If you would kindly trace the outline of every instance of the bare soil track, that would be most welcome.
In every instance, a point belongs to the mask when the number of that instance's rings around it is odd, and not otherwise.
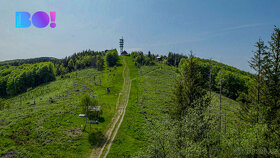
[[[111,121],[110,126],[107,131],[105,135],[105,141],[101,142],[104,144],[98,145],[101,147],[97,147],[93,148],[90,158],[98,158],[103,157],[105,158],[108,154],[110,150],[111,146],[118,131],[120,127],[124,117],[126,108],[128,103],[131,85],[131,81],[129,75],[129,69],[126,62],[124,56],[123,58],[123,62],[125,66],[124,67],[123,72],[123,76],[124,80],[123,87],[120,93],[119,94],[118,100],[116,104],[116,112],[114,116]]]

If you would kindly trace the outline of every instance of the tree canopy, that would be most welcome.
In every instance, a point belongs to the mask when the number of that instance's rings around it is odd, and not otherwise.
[[[41,84],[49,82],[55,80],[55,71],[54,64],[49,62],[44,63],[30,64],[26,64],[19,66],[1,66],[0,69],[0,96],[4,97],[8,96],[12,96],[26,91],[28,88],[33,87],[33,88]]]
[[[109,67],[113,67],[113,66],[117,65],[118,61],[119,61],[119,57],[118,53],[116,49],[111,50],[107,51],[106,56],[106,60],[107,64]]]

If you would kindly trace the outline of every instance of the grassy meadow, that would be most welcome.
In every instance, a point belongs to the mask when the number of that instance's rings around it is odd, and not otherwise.
[[[87,157],[90,153],[93,147],[103,140],[105,131],[110,125],[110,121],[115,112],[115,107],[119,91],[121,90],[123,82],[122,73],[123,65],[113,68],[106,68],[101,72],[91,68],[81,70],[67,74],[62,78],[59,76],[56,81],[41,85],[33,89],[29,89],[28,92],[19,95],[8,99],[10,103],[9,108],[0,111],[0,155],[5,156],[34,157]],[[97,99],[102,107],[103,113],[99,124],[87,124],[85,133],[82,131],[85,123],[85,118],[78,117],[82,110],[82,108],[79,103],[80,97],[85,93],[97,95]],[[111,92],[107,94],[106,87],[110,87]]]
[[[151,134],[158,132],[158,128],[150,123],[155,122],[164,122],[168,117],[168,109],[172,103],[174,85],[176,78],[176,68],[160,64],[155,65],[157,66],[142,66],[134,76],[134,80],[132,82],[130,96],[126,114],[123,122],[113,144],[108,157],[135,157],[140,156],[137,154],[145,153],[150,142]],[[226,97],[222,96],[222,129],[226,131],[226,128],[232,128],[236,126],[235,121],[237,118],[236,114],[239,104],[235,101]],[[212,92],[212,102],[209,108],[213,115],[217,115],[220,116],[219,107],[220,98],[219,94]],[[133,64],[128,65],[133,68],[137,69]]]
[[[5,156],[32,157],[89,157],[93,148],[100,148],[106,139],[105,136],[106,132],[112,125],[111,121],[117,110],[116,105],[124,83],[123,76],[124,64],[122,59],[124,58],[129,69],[129,77],[131,81],[131,89],[124,119],[120,127],[114,140],[108,155],[109,158],[143,156],[148,150],[153,141],[159,132],[165,133],[167,129],[159,129],[158,123],[163,124],[170,119],[169,110],[173,104],[174,90],[174,85],[178,76],[178,68],[159,62],[152,66],[146,66],[136,67],[134,62],[130,56],[122,56],[118,66],[110,67],[105,63],[105,67],[101,72],[93,68],[89,68],[69,73],[65,75],[57,77],[55,81],[41,85],[33,89],[31,88],[26,92],[7,99],[9,103],[9,107],[0,112],[0,155]],[[220,108],[220,97],[219,92],[211,91],[211,104],[207,110],[210,114],[221,118],[221,130],[225,136],[230,136],[231,129],[240,129],[238,128],[245,125],[236,117],[240,108],[238,102],[222,95]],[[85,132],[83,130],[85,123],[85,118],[78,117],[82,110],[80,103],[80,97],[86,93],[95,95],[102,108],[103,113],[98,124],[87,124]],[[110,88],[110,93],[107,94],[106,88]],[[226,140],[226,137],[221,137],[221,140]]]
[[[175,71],[171,67],[162,65],[158,65],[156,66],[144,66],[140,68],[138,76],[132,82],[132,84],[130,96],[126,114],[123,122],[109,154],[108,157],[119,157],[136,156],[137,152],[144,151],[149,142],[147,140],[148,135],[146,130],[150,120],[156,119],[160,120],[167,116],[167,107],[168,107],[172,97],[172,85],[174,81]],[[139,75],[141,71],[142,75]]]

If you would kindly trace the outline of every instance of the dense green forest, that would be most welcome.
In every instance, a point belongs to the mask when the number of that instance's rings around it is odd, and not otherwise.
[[[6,62],[1,62],[0,71],[0,97],[4,97],[13,96],[25,92],[30,88],[33,88],[44,83],[47,83],[55,80],[55,76],[65,75],[70,72],[91,67],[102,70],[104,66],[105,55],[106,53],[106,61],[110,67],[117,65],[119,58],[116,50],[110,50],[102,52],[96,52],[89,50],[76,53],[71,56],[67,57],[63,59],[45,58],[26,59],[10,61]],[[43,62],[41,61],[52,61],[50,62]],[[34,64],[28,64],[30,63],[36,63]]]
[[[0,80],[0,97],[13,96],[23,92],[26,92],[28,88],[33,88],[41,84],[49,82],[55,80],[55,71],[54,64],[49,62],[45,62],[47,63],[29,64],[24,64],[20,66],[8,66],[10,65],[2,66],[0,68],[1,75]]]

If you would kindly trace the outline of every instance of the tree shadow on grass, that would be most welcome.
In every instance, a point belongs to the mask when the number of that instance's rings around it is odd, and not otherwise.
[[[100,117],[98,120],[99,124],[100,123],[106,122],[105,121],[104,117]]]
[[[103,142],[105,142],[106,138],[105,137],[101,131],[94,131],[96,132],[91,132],[88,137],[88,139],[89,143],[93,146],[100,147],[102,146]]]

